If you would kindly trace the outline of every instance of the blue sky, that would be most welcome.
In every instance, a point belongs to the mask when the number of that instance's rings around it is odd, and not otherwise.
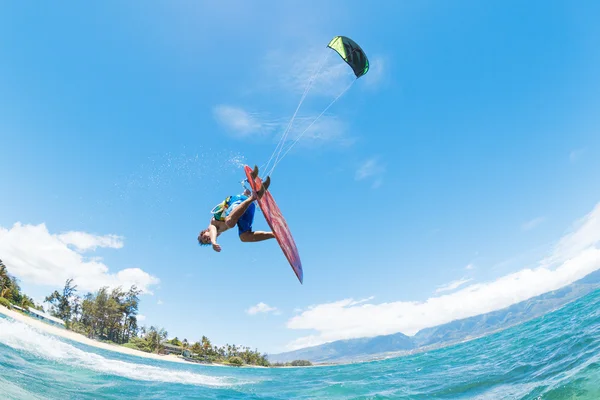
[[[196,340],[205,334],[217,344],[236,343],[274,352],[325,341],[401,331],[411,334],[422,327],[497,308],[564,284],[600,266],[599,258],[586,250],[597,249],[600,166],[600,116],[600,28],[596,21],[600,6],[594,2],[479,2],[383,1],[374,6],[361,2],[157,2],[153,3],[108,1],[92,5],[70,2],[48,5],[5,3],[0,7],[0,173],[0,256],[32,296],[40,300],[72,275],[82,287],[135,282],[147,289],[140,305],[145,324],[164,326],[171,335]],[[196,236],[208,223],[212,206],[240,190],[244,164],[266,164],[297,105],[314,66],[325,58],[325,66],[301,108],[289,138],[294,139],[350,81],[350,69],[324,47],[334,35],[348,35],[360,44],[371,60],[371,70],[345,93],[290,151],[274,170],[271,189],[294,235],[304,264],[304,285],[299,284],[275,241],[252,244],[240,243],[234,230],[220,236],[221,254],[197,245]],[[255,229],[268,229],[260,213],[256,214]]]

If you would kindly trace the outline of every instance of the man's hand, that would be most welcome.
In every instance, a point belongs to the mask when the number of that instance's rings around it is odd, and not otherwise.
[[[214,242],[212,246],[214,251],[219,252],[221,251],[221,246],[219,244],[215,243]]]

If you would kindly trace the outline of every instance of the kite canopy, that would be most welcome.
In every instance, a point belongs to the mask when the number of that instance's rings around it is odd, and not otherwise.
[[[337,52],[341,57],[352,69],[357,78],[359,78],[367,73],[369,69],[369,62],[366,55],[359,45],[350,38],[343,36],[335,36],[330,42],[327,47],[328,47]]]

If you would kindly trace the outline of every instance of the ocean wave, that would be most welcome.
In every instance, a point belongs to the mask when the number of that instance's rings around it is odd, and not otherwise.
[[[0,319],[0,342],[14,349],[28,353],[38,358],[87,369],[97,372],[114,375],[134,380],[218,387],[228,387],[247,384],[255,382],[241,380],[233,377],[212,376],[186,371],[158,367],[144,364],[127,362],[106,358],[100,355],[84,351],[76,347],[37,330],[23,323],[6,319]]]

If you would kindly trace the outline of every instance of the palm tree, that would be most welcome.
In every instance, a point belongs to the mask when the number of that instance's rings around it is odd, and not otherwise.
[[[11,290],[12,286],[12,282],[8,274],[8,272],[4,263],[0,259],[0,297],[6,297],[9,291]]]
[[[191,349],[192,353],[194,353],[198,355],[201,354],[202,350],[202,347],[200,343],[199,342],[195,342],[192,346]]]
[[[159,353],[162,348],[162,344],[166,339],[168,335],[167,331],[162,328],[159,329],[154,326],[151,326],[148,331],[146,338],[150,348],[154,352]]]
[[[203,349],[203,353],[206,355],[208,355],[208,351],[211,347],[211,343],[209,339],[205,336],[202,336],[201,342],[202,344]]]

